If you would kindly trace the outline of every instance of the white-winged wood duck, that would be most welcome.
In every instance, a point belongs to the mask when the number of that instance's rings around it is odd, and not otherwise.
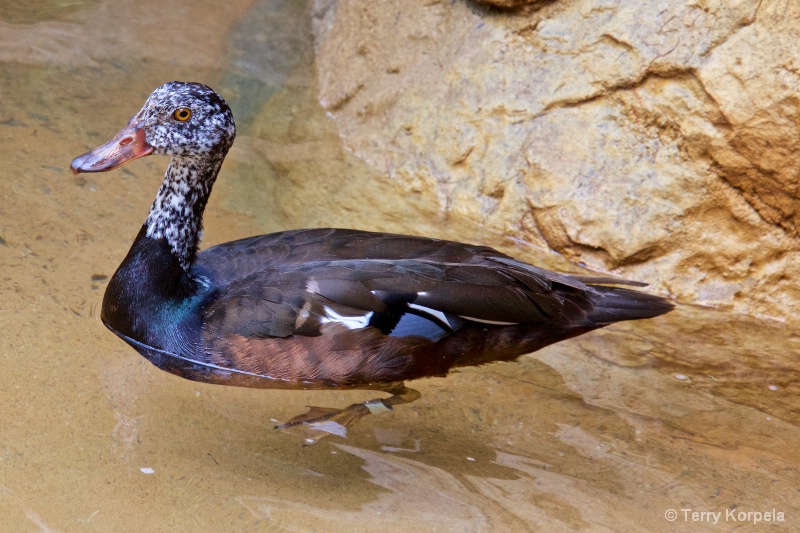
[[[308,443],[348,426],[365,415],[418,399],[420,393],[403,385],[406,380],[447,374],[452,368],[513,360],[543,347],[619,321],[651,318],[670,311],[673,305],[661,297],[611,285],[614,280],[561,275],[518,261],[491,248],[429,238],[343,229],[295,230],[242,239],[198,251],[203,213],[213,185],[236,133],[231,111],[222,97],[203,84],[172,82],[155,89],[143,107],[111,141],[73,160],[73,173],[107,171],[149,154],[168,155],[171,163],[141,231],[106,288],[101,315],[104,324],[157,367],[188,379],[210,383],[263,388],[306,389],[369,389],[387,392],[393,396],[352,405],[340,410],[314,408],[278,428],[304,424],[310,429]]]

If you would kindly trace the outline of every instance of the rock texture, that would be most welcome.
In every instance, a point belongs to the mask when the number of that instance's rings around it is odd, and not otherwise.
[[[477,0],[479,3],[501,9],[515,9],[540,3],[542,0]]]
[[[344,142],[359,158],[402,183],[406,191],[432,195],[449,216],[471,218],[487,227],[554,250],[589,268],[653,282],[655,289],[675,295],[679,301],[721,306],[757,315],[792,319],[800,306],[799,165],[800,5],[789,1],[748,0],[728,1],[587,0],[544,2],[519,11],[495,11],[475,2],[415,0],[353,1],[317,0],[313,6],[321,103],[335,119]]]

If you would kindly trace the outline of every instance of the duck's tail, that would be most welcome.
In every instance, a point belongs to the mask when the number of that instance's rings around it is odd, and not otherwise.
[[[624,288],[598,285],[591,285],[596,292],[592,293],[590,297],[595,305],[588,315],[588,320],[596,325],[601,326],[620,321],[652,318],[669,312],[674,308],[674,304],[662,297]]]

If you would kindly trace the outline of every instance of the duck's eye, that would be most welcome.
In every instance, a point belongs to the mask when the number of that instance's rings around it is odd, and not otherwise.
[[[173,112],[173,118],[178,121],[183,122],[188,121],[191,117],[192,113],[189,108],[179,108]]]

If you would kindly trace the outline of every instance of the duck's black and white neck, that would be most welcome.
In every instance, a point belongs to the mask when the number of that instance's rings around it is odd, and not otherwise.
[[[153,239],[165,239],[169,244],[171,250],[185,272],[189,272],[194,261],[202,234],[202,219],[204,210],[222,161],[209,161],[199,158],[173,156],[155,200],[145,221],[146,237]]]
[[[76,159],[72,166],[74,172],[92,172],[109,170],[133,159],[152,154],[168,155],[171,160],[160,189],[147,217],[145,236],[154,240],[165,239],[182,269],[188,274],[196,255],[202,230],[202,215],[215,180],[223,161],[235,138],[235,126],[232,114],[226,102],[208,86],[195,83],[171,82],[161,86],[152,93],[142,108],[119,134],[108,143]]]

